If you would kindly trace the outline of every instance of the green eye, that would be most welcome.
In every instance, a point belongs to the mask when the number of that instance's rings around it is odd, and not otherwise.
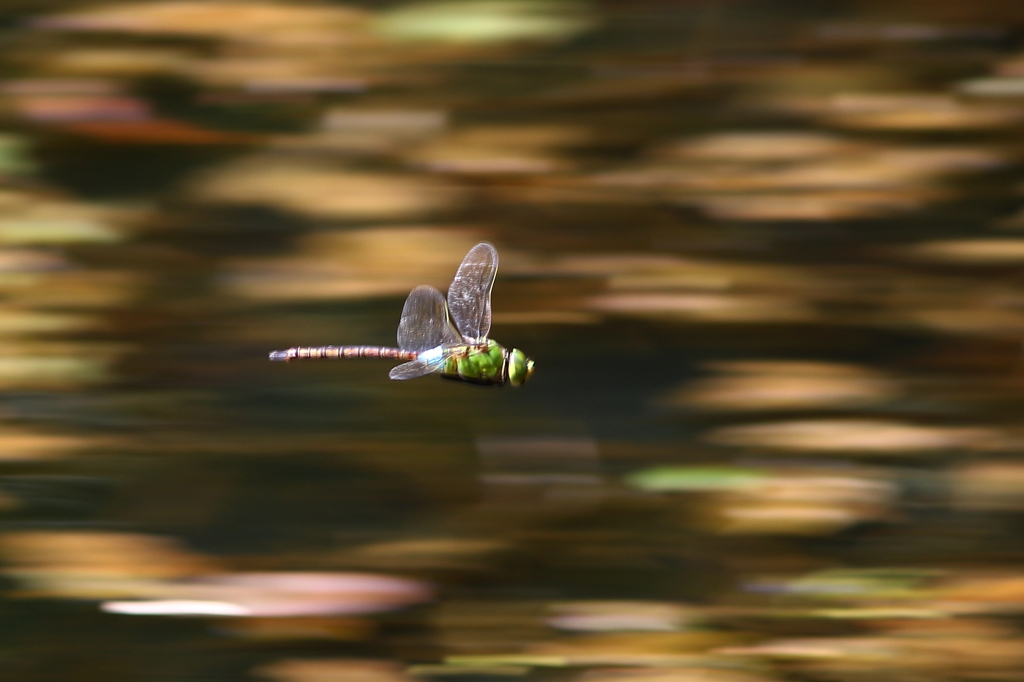
[[[534,361],[526,357],[524,353],[517,349],[512,349],[509,354],[508,379],[511,384],[516,385],[520,385],[526,382],[532,375],[534,368]]]

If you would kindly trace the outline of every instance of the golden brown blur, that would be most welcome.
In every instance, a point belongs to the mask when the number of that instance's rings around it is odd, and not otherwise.
[[[854,0],[824,3],[753,0],[82,1],[6,2],[0,28],[0,511],[0,680],[16,682],[266,681],[271,682],[1005,682],[1024,679],[1024,13],[1020,0]],[[268,363],[268,351],[300,345],[393,345],[405,295],[421,283],[445,290],[467,249],[483,240],[500,251],[491,337],[536,359],[537,375],[519,389],[486,389],[430,377],[394,383],[383,360]]]

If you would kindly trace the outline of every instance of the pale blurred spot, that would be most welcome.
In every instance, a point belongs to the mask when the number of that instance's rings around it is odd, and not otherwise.
[[[125,239],[125,229],[150,216],[149,209],[142,205],[122,205],[93,202],[80,202],[32,191],[0,190],[0,245],[11,244],[37,244],[44,245],[68,243],[115,243]]]
[[[579,632],[640,631],[667,632],[679,630],[687,624],[691,610],[677,604],[654,602],[632,601],[580,601],[551,604],[550,610],[557,614],[547,618],[547,623],[556,629]]]
[[[625,480],[630,485],[644,490],[660,492],[681,491],[725,491],[758,486],[770,475],[760,470],[729,467],[667,466],[647,469],[631,474]]]
[[[10,275],[27,274],[40,274],[68,268],[72,265],[64,258],[50,251],[26,249],[0,249],[0,287],[7,285],[17,285],[21,283],[31,283],[39,280],[38,276],[29,276],[29,278],[19,278]]]
[[[750,591],[764,593],[779,593],[816,598],[862,600],[866,598],[890,600],[919,599],[929,595],[928,585],[944,572],[938,569],[901,568],[897,567],[881,567],[877,568],[841,568],[820,570],[783,581],[760,581],[749,586]]]
[[[810,615],[817,618],[837,620],[860,620],[867,621],[890,620],[943,620],[951,617],[951,611],[943,609],[885,606],[876,607],[861,607],[813,609]]]
[[[929,181],[946,174],[992,170],[1008,164],[998,151],[979,147],[959,147],[899,148],[882,148],[872,152],[818,162],[810,161],[774,171],[760,178],[752,174],[747,182],[752,188],[835,189],[869,189],[896,188]]]
[[[758,656],[772,658],[815,659],[855,659],[865,663],[882,663],[896,657],[897,653],[887,640],[880,638],[857,638],[823,637],[820,638],[771,640],[758,645],[719,649],[719,653],[730,655]]]
[[[496,654],[492,655],[453,655],[444,657],[446,666],[450,666],[469,669],[473,669],[497,667],[506,667],[517,668],[523,666],[546,668],[559,668],[568,666],[569,662],[564,657],[555,655],[521,654]]]
[[[66,47],[50,50],[42,64],[47,70],[59,75],[119,77],[127,78],[159,74],[174,74],[188,70],[188,66],[193,58],[186,50],[168,48],[144,47]]]
[[[241,204],[265,205],[319,218],[358,220],[391,220],[411,218],[453,207],[461,201],[461,195],[457,187],[407,174],[366,172],[341,169],[322,162],[284,157],[271,154],[257,154],[232,161],[218,168],[201,173],[191,181],[189,187],[191,195],[200,200]]]
[[[444,130],[448,124],[448,113],[440,110],[370,109],[338,108],[329,109],[322,118],[321,125],[324,130],[339,132],[354,132],[363,133],[382,132],[417,137],[423,135],[430,135]]]
[[[364,109],[348,107],[336,107],[327,111],[321,121],[320,130],[291,135],[277,135],[270,141],[274,148],[315,152],[321,153],[326,150],[339,153],[359,155],[396,154],[406,151],[409,147],[439,134],[448,126],[448,113],[442,110],[388,109]]]
[[[651,632],[580,634],[570,638],[535,644],[527,648],[529,654],[558,657],[564,660],[566,665],[579,666],[605,665],[610,666],[669,665],[691,662],[693,657],[713,648],[725,646],[742,641],[742,637],[734,632],[703,630],[681,632]]]
[[[993,430],[979,427],[951,427],[916,425],[882,420],[860,419],[804,420],[725,427],[713,431],[706,435],[706,440],[715,444],[745,447],[762,447],[803,451],[875,453],[923,453],[939,449],[976,447],[997,438],[997,434]]]
[[[1024,77],[1024,54],[1018,53],[1016,55],[1012,55],[996,63],[993,68],[995,73],[1000,76],[1011,76]]]
[[[105,357],[72,356],[48,355],[32,355],[33,345],[26,343],[23,351],[16,355],[0,354],[0,389],[38,389],[79,388],[85,385],[107,382],[113,378],[109,370],[113,357],[119,352],[112,350],[102,353]],[[92,349],[82,348],[87,352]]]
[[[531,125],[519,124],[507,124],[505,125],[488,125],[464,128],[451,131],[445,138],[453,144],[463,144],[469,146],[495,146],[537,149],[555,149],[586,145],[596,141],[595,135],[586,128],[574,125],[535,124]]]
[[[532,671],[531,667],[523,665],[448,665],[444,664],[428,665],[413,665],[406,668],[407,673],[421,679],[435,677],[468,677],[473,678],[478,677],[519,677],[529,675]]]
[[[987,238],[978,239],[938,240],[920,243],[906,248],[906,253],[917,259],[950,263],[960,263],[968,265],[985,264],[999,265],[1004,264],[1016,264],[1024,262],[1024,239]]]
[[[135,300],[145,291],[144,285],[149,279],[141,272],[91,270],[69,270],[57,272],[51,272],[12,282],[10,300],[20,307],[54,307],[66,309],[82,308],[86,309],[105,308],[122,305]],[[0,291],[7,289],[5,279],[2,275],[4,252],[0,250]]]
[[[68,261],[51,251],[39,250],[4,248],[0,248],[0,290],[7,292],[11,290],[27,287],[39,281],[44,277],[53,273],[70,267]]]
[[[87,78],[21,78],[0,81],[0,95],[26,96],[55,95],[89,95],[93,96],[123,94],[123,85],[113,79]]]
[[[138,534],[89,531],[28,531],[0,534],[0,553],[6,566],[4,572],[21,584],[20,596],[111,600],[104,608],[113,612],[136,615],[199,615],[285,617],[337,614],[348,615],[384,612],[428,600],[433,596],[429,587],[420,582],[375,574],[339,573],[217,573],[214,563],[183,550],[173,540]]]
[[[919,680],[1013,679],[1006,672],[1024,668],[1024,638],[1006,628],[976,627],[956,619],[891,620],[891,627],[875,625],[877,632],[868,635],[769,640],[760,644],[719,649],[716,653],[764,658],[784,667],[794,676],[813,679],[878,680],[886,681]]]
[[[711,498],[706,503],[707,523],[718,532],[728,534],[826,535],[841,531],[859,523],[883,520],[890,517],[892,508],[899,496],[896,486],[888,482],[848,476],[827,476],[808,474],[793,474],[763,479],[758,485],[738,488]]]
[[[959,466],[950,471],[948,479],[953,491],[954,504],[958,509],[977,511],[1017,511],[1024,510],[1024,463],[1009,461],[992,461],[964,464]]]
[[[106,327],[106,323],[99,317],[90,315],[57,313],[28,310],[4,306],[0,306],[0,337],[18,337],[37,334],[46,335],[62,332],[74,332],[100,329]]]
[[[60,123],[84,121],[134,121],[149,118],[151,113],[149,105],[144,100],[123,95],[41,95],[20,95],[13,98],[12,105],[17,116],[33,122],[44,123]]]
[[[30,140],[19,135],[11,134],[0,134],[0,176],[20,176],[29,175],[35,172],[36,165],[31,156]]]
[[[669,156],[674,165],[654,165],[616,171],[594,176],[596,183],[610,186],[657,187],[694,191],[709,190],[743,192],[785,189],[792,191],[805,190],[861,190],[906,187],[947,174],[988,170],[1007,165],[1007,158],[999,150],[976,146],[949,146],[915,147],[813,139],[794,145],[792,157],[785,157],[771,142],[772,134],[730,133],[677,143],[673,148],[658,153]],[[730,147],[741,146],[747,136],[754,147],[747,155],[741,155]]]
[[[12,462],[34,460],[61,459],[73,456],[80,451],[95,447],[98,443],[90,438],[39,433],[5,425],[0,432],[0,461],[8,461]]]
[[[689,159],[741,162],[789,162],[809,160],[857,151],[864,145],[833,134],[805,131],[777,130],[773,131],[751,131],[714,133],[699,137],[677,141],[654,149],[652,153],[656,158],[684,160]]]
[[[432,158],[413,159],[412,164],[432,172],[444,174],[492,174],[499,175],[512,174],[541,174],[568,170],[568,166],[564,162],[542,157],[530,157],[524,154],[503,155],[503,150],[492,150],[481,149],[451,151],[438,157]]]
[[[414,682],[414,678],[408,676],[396,662],[361,660],[349,658],[338,658],[334,659],[318,658],[316,659],[285,659],[272,663],[262,665],[251,671],[256,678],[272,680],[274,682]]]
[[[483,43],[517,41],[560,41],[589,30],[596,23],[586,3],[575,0],[427,0],[399,6],[380,15],[374,26],[382,35],[400,40],[417,41],[438,41],[460,43]]]
[[[54,50],[47,64],[48,70],[59,74],[133,77],[152,74],[170,74],[219,89],[240,89],[251,98],[309,97],[321,94],[362,92],[370,85],[366,74],[400,55],[380,49],[383,42],[366,31],[369,12],[352,6],[281,2],[209,2],[168,0],[161,2],[107,5],[39,18],[32,23],[38,28],[71,31],[123,32],[221,41],[214,51],[195,46],[180,49],[147,46],[78,48]]]
[[[81,242],[104,243],[114,243],[122,240],[123,236],[109,225],[85,219],[79,220],[59,220],[12,218],[0,217],[0,244],[56,244]]]
[[[751,194],[727,196],[708,196],[678,199],[677,203],[693,204],[699,207],[710,217],[723,220],[782,221],[820,221],[848,219],[862,217],[879,217],[914,210],[939,197],[939,193],[914,190],[902,190],[898,192],[886,191],[852,191],[800,192],[773,194]]]
[[[358,546],[332,555],[337,562],[348,567],[412,571],[427,570],[451,570],[480,569],[485,567],[489,558],[508,547],[507,543],[497,540],[456,538],[452,537],[399,540]]]
[[[164,0],[155,2],[100,5],[77,11],[40,17],[32,22],[36,28],[69,31],[125,32],[132,33],[205,36],[226,38],[255,43],[276,42],[299,44],[302,37],[311,42],[322,41],[332,44],[343,38],[342,34],[330,39],[326,34],[333,29],[339,31],[361,25],[368,16],[366,12],[347,5],[321,5],[278,2],[249,2],[245,3],[187,0]]]
[[[384,227],[352,231],[314,233],[300,240],[297,253],[292,256],[237,261],[230,266],[224,282],[229,291],[243,297],[270,300],[307,300],[405,295],[415,286],[429,283],[445,291],[466,251],[479,241],[477,235],[429,227]]]
[[[804,299],[804,292],[813,287],[814,276],[795,268],[733,262],[703,261],[648,254],[622,254],[563,257],[542,265],[524,263],[518,271],[548,274],[565,274],[607,277],[610,292],[591,297],[580,303],[583,308],[596,312],[655,317],[680,317],[707,322],[808,321],[817,319],[819,315]]]
[[[585,672],[577,678],[578,682],[778,682],[779,678],[766,676],[751,671],[735,670],[724,667],[716,667],[711,661],[694,661],[689,665],[677,667],[629,668],[621,669],[613,668],[593,669]]]
[[[937,596],[944,604],[949,604],[960,613],[994,613],[1017,614],[1024,612],[1024,575],[1017,573],[1008,573],[1000,571],[995,571],[988,574],[967,574],[953,577],[944,584],[936,588]]]
[[[719,518],[718,531],[727,534],[764,534],[807,535],[812,536],[833,534],[864,520],[861,516],[852,511],[833,506],[788,504],[758,504],[747,506],[736,504],[723,509]]]
[[[231,603],[211,601],[185,600],[155,600],[153,601],[134,601],[120,602],[116,601],[104,602],[101,606],[101,611],[130,615],[141,615],[194,616],[198,615],[215,616],[245,616],[249,615],[248,611],[243,607]]]
[[[706,410],[737,411],[812,409],[820,408],[858,407],[886,401],[899,396],[901,392],[898,384],[880,373],[867,367],[837,363],[788,361],[739,361],[712,363],[706,367],[720,375],[694,381],[670,394],[666,400],[668,405]]]
[[[324,77],[301,77],[280,79],[270,78],[254,79],[245,84],[244,89],[250,92],[264,94],[285,94],[308,93],[324,94],[359,93],[366,90],[367,84],[364,80],[358,79],[322,76]]]
[[[212,567],[206,560],[183,549],[174,540],[142,534],[95,531],[20,531],[0,534],[0,551],[5,567],[4,572],[19,583],[21,596],[48,597],[79,599],[120,599],[145,596],[157,580],[175,580],[210,571]]]
[[[748,294],[670,293],[653,292],[629,294],[606,294],[593,297],[584,304],[586,308],[600,312],[645,317],[677,317],[715,323],[778,322],[803,322],[815,320],[819,315],[802,301],[790,297]]]
[[[406,156],[411,165],[442,173],[489,174],[541,174],[569,170],[568,162],[556,153],[560,149],[586,143],[593,137],[584,129],[567,126],[509,126],[484,126],[454,131],[434,141],[421,146]]]
[[[946,94],[886,93],[851,93],[836,95],[825,104],[821,111],[822,118],[830,124],[859,129],[900,130],[948,130],[997,128],[1015,125],[1024,120],[1024,108],[959,100]],[[968,88],[961,87],[961,91],[971,95]]]
[[[961,93],[975,97],[986,97],[1015,99],[1024,98],[1024,77],[1018,74],[1012,75],[985,77],[966,80],[958,84],[957,89]]]
[[[344,93],[351,94],[364,92],[374,84],[373,80],[353,66],[346,65],[340,75],[336,61],[328,57],[341,57],[329,51],[322,55],[308,54],[295,54],[288,50],[279,53],[272,49],[258,54],[220,55],[204,60],[194,60],[183,66],[182,74],[212,89],[238,88],[250,101],[267,101],[277,98],[298,102],[318,94]],[[216,93],[209,93],[207,101],[217,102]],[[221,102],[232,102],[230,98]]]
[[[191,615],[208,615],[202,609],[211,608],[222,609],[217,615],[272,617],[277,618],[316,615],[358,615],[390,611],[430,600],[433,592],[424,583],[381,575],[353,573],[325,573],[279,572],[275,573],[217,573],[174,582],[154,582],[139,591],[142,598],[133,603],[121,602],[117,604],[118,612],[136,615],[185,615],[186,604],[193,603],[198,610]],[[229,613],[221,604],[229,605],[237,613]]]
[[[745,220],[818,220],[882,215],[910,210],[949,194],[937,184],[947,176],[986,171],[1006,166],[1010,161],[1003,151],[977,146],[942,146],[920,147],[864,142],[825,134],[776,131],[718,133],[679,141],[650,150],[651,162],[590,176],[588,182],[626,195],[640,193],[672,203],[698,206],[714,218]]]
[[[820,287],[823,282],[820,277],[804,269],[788,266],[732,261],[717,261],[656,254],[599,254],[562,256],[547,262],[514,261],[510,264],[518,273],[538,275],[568,275],[606,277],[609,289],[619,291],[654,290],[690,290],[718,292],[749,289],[761,294],[770,291],[798,291]]]

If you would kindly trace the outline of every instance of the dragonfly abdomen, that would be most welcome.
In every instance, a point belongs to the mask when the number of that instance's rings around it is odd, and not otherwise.
[[[318,347],[296,347],[271,352],[269,356],[271,360],[286,362],[295,359],[338,359],[367,358],[405,360],[413,360],[418,356],[418,352],[406,351],[391,347],[369,346],[322,346]]]

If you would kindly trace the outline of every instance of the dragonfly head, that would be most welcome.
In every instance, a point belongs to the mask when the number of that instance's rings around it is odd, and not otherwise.
[[[527,381],[532,375],[534,370],[534,361],[526,356],[523,352],[518,349],[512,348],[508,353],[508,382],[515,386],[521,385]]]

